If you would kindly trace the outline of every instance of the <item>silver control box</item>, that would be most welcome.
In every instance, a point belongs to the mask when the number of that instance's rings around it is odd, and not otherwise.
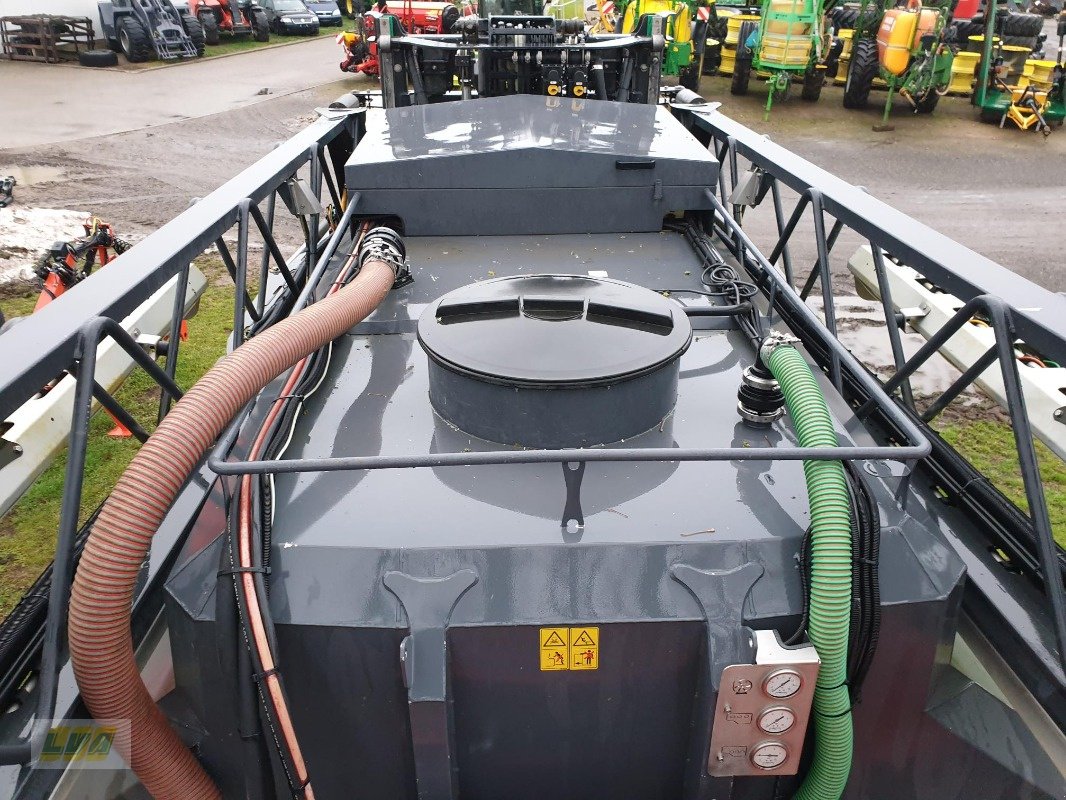
[[[771,775],[791,775],[797,772],[811,710],[820,661],[813,645],[790,647],[783,645],[776,631],[756,631],[755,636],[755,664],[730,665],[723,669],[713,727],[707,773],[716,776]]]

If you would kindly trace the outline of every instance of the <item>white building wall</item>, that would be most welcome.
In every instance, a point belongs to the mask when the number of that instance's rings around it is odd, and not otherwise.
[[[71,16],[86,16],[93,20],[94,28],[100,28],[97,0],[0,0],[0,17],[17,15],[38,14],[47,14]]]

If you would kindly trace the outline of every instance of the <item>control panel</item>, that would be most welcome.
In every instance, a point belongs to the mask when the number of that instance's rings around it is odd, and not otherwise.
[[[716,776],[771,775],[791,775],[797,772],[811,709],[820,663],[813,645],[790,647],[783,645],[776,631],[756,631],[755,636],[755,664],[730,665],[723,669],[713,727],[707,773]]]

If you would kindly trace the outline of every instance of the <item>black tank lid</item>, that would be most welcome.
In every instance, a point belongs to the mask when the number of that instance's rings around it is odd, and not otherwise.
[[[465,286],[440,298],[419,317],[418,338],[429,356],[445,368],[493,382],[530,387],[583,387],[609,384],[649,372],[681,355],[691,343],[692,330],[687,317],[677,304],[650,290],[616,280],[568,275],[536,275],[501,278]]]

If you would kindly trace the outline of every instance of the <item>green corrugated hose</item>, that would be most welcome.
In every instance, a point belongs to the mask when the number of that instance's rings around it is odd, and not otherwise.
[[[849,498],[843,465],[836,461],[804,461],[803,465],[808,491],[812,529],[810,594],[808,634],[822,662],[814,696],[815,739],[812,765],[796,796],[796,800],[839,800],[851,770],[853,738],[849,691],[845,685],[852,591],[852,535]],[[806,361],[793,346],[769,340],[762,350],[764,362],[780,385],[801,447],[831,447],[839,444],[824,396]]]

